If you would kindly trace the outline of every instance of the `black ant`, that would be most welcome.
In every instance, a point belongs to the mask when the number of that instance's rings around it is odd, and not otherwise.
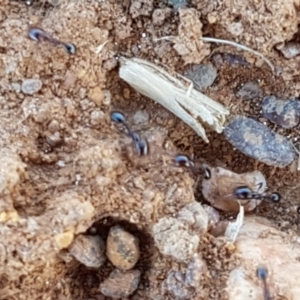
[[[76,48],[74,44],[70,43],[66,43],[54,38],[43,30],[39,28],[35,27],[33,27],[29,29],[28,33],[28,37],[32,40],[36,41],[37,42],[48,42],[53,45],[56,46],[61,46],[65,49],[68,54],[72,54],[72,55],[76,53]]]
[[[258,278],[262,281],[263,285],[263,290],[264,300],[272,300],[268,286],[267,281],[268,272],[267,268],[261,266],[257,268],[256,273]]]

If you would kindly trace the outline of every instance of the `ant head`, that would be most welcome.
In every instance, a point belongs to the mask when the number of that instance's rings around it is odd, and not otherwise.
[[[76,49],[77,50],[75,45],[71,43],[67,43],[63,44],[63,45],[67,53],[73,55],[76,53]]]
[[[205,165],[202,169],[204,174],[204,179],[208,180],[209,179],[211,178],[211,173],[210,169],[206,166]]]
[[[47,39],[47,36],[43,30],[39,28],[30,28],[28,32],[28,37],[33,40],[37,42],[38,42],[44,39]]]
[[[239,199],[243,200],[246,199],[253,199],[253,191],[249,188],[246,186],[242,186],[237,188],[236,189],[234,193],[234,194],[238,200]]]
[[[124,115],[120,112],[114,111],[116,112],[112,112],[111,116],[111,120],[116,123],[122,124],[126,124],[126,120]]]
[[[179,167],[186,167],[188,168],[193,166],[194,164],[187,156],[183,155],[177,155],[175,158],[175,165]]]
[[[268,276],[268,272],[267,268],[263,266],[259,266],[256,271],[257,276],[259,279],[266,280],[267,276]]]

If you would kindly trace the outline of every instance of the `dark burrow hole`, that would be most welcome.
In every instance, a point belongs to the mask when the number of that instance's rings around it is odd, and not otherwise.
[[[138,269],[141,273],[141,279],[137,290],[131,296],[141,292],[141,291],[149,286],[148,276],[146,276],[146,272],[150,270],[151,266],[151,258],[154,253],[154,241],[151,235],[143,229],[138,228],[138,226],[127,221],[110,217],[106,217],[97,221],[86,231],[85,235],[100,235],[103,239],[106,246],[106,243],[110,228],[116,225],[118,225],[139,239],[140,257],[133,269]],[[74,259],[69,265],[69,269],[67,273],[67,281],[70,280],[70,290],[72,295],[72,299],[111,299],[111,298],[103,296],[99,290],[100,283],[103,282],[116,267],[107,259],[103,266],[102,266],[97,270],[90,269],[78,262]]]

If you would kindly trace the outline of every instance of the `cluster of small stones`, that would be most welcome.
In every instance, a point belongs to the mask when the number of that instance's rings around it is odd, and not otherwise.
[[[140,281],[141,273],[138,269],[133,269],[140,257],[139,240],[131,234],[118,225],[111,227],[106,242],[106,246],[103,240],[99,235],[78,235],[68,249],[70,254],[71,254],[81,263],[90,268],[99,269],[105,262],[107,258],[115,268],[109,275],[100,285],[100,292],[104,295],[116,299],[127,297],[133,293],[138,287]]]

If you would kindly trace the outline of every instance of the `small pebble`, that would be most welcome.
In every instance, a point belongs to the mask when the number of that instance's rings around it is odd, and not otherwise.
[[[269,96],[264,98],[262,103],[263,115],[265,118],[282,127],[288,129],[292,128],[298,125],[300,121],[300,101],[292,99],[293,100],[280,100],[273,96]]]
[[[290,59],[295,57],[296,56],[300,54],[300,43],[294,42],[289,42],[281,48],[279,49],[285,58]]]
[[[196,288],[200,286],[200,282],[202,275],[204,275],[207,271],[207,267],[206,262],[198,255],[200,254],[195,254],[193,258],[188,265],[185,276],[185,283],[190,286]]]
[[[101,106],[103,103],[104,98],[104,94],[101,88],[100,87],[96,87],[90,90],[89,89],[88,95],[89,99],[93,101],[97,106]]]
[[[149,113],[145,110],[139,110],[134,114],[133,119],[133,123],[137,125],[137,124],[148,123],[150,118],[150,117]]]
[[[214,66],[210,64],[201,64],[197,65],[193,65],[190,69],[189,68],[185,74],[185,76],[193,82],[196,88],[200,90],[202,90],[212,85],[215,80],[217,76],[217,72]]]
[[[74,240],[68,249],[70,254],[72,254],[77,260],[83,264],[88,267],[94,268],[98,268],[102,266],[105,261],[105,246],[104,242],[100,236],[78,235]]]
[[[128,100],[129,98],[130,100],[131,92],[130,94],[130,89],[128,88],[124,88],[123,91],[123,97]]]
[[[284,167],[290,164],[294,160],[295,154],[292,144],[285,137],[275,133],[266,126],[250,118],[242,116],[237,116],[225,127],[224,132],[226,138],[233,146],[246,155],[250,157],[258,160],[268,165],[273,166]]]
[[[37,79],[28,79],[24,80],[21,86],[21,89],[24,94],[27,94],[32,95],[37,92],[42,88],[42,84],[41,80]]]
[[[164,23],[166,18],[171,15],[172,10],[169,8],[158,8],[154,10],[152,16],[152,21],[153,25],[158,26],[162,26]]]
[[[222,56],[223,60],[229,64],[232,65],[248,66],[250,65],[244,57],[236,54],[228,53],[223,53]]]
[[[141,272],[138,270],[130,270],[125,272],[115,269],[110,273],[109,277],[104,280],[100,285],[100,290],[102,294],[106,296],[114,299],[118,299],[130,296],[137,289],[140,282]]]
[[[107,249],[106,253],[108,258],[114,266],[122,270],[128,270],[133,268],[137,262],[140,256],[139,241],[137,238],[130,233],[126,231],[121,227],[117,225],[111,228],[107,240]]]
[[[250,100],[260,98],[262,94],[262,92],[260,88],[258,83],[254,82],[246,82],[237,93],[237,97],[241,98],[243,100]]]
[[[11,85],[13,90],[18,93],[21,91],[21,85],[18,83],[12,83]]]
[[[60,145],[62,143],[62,139],[60,133],[58,132],[53,132],[55,133],[50,133],[46,135],[46,140],[47,144],[51,146],[51,147],[55,147]]]
[[[179,271],[172,271],[174,270],[170,271],[164,284],[165,285],[167,290],[177,299],[183,300],[192,299],[193,290],[185,283],[185,276]]]
[[[93,110],[91,113],[90,119],[91,125],[95,126],[100,124],[103,120],[105,117],[105,116],[104,112],[103,112],[99,110]]]
[[[222,66],[224,62],[222,55],[219,53],[215,53],[217,54],[212,55],[211,60],[215,67],[218,68]]]

